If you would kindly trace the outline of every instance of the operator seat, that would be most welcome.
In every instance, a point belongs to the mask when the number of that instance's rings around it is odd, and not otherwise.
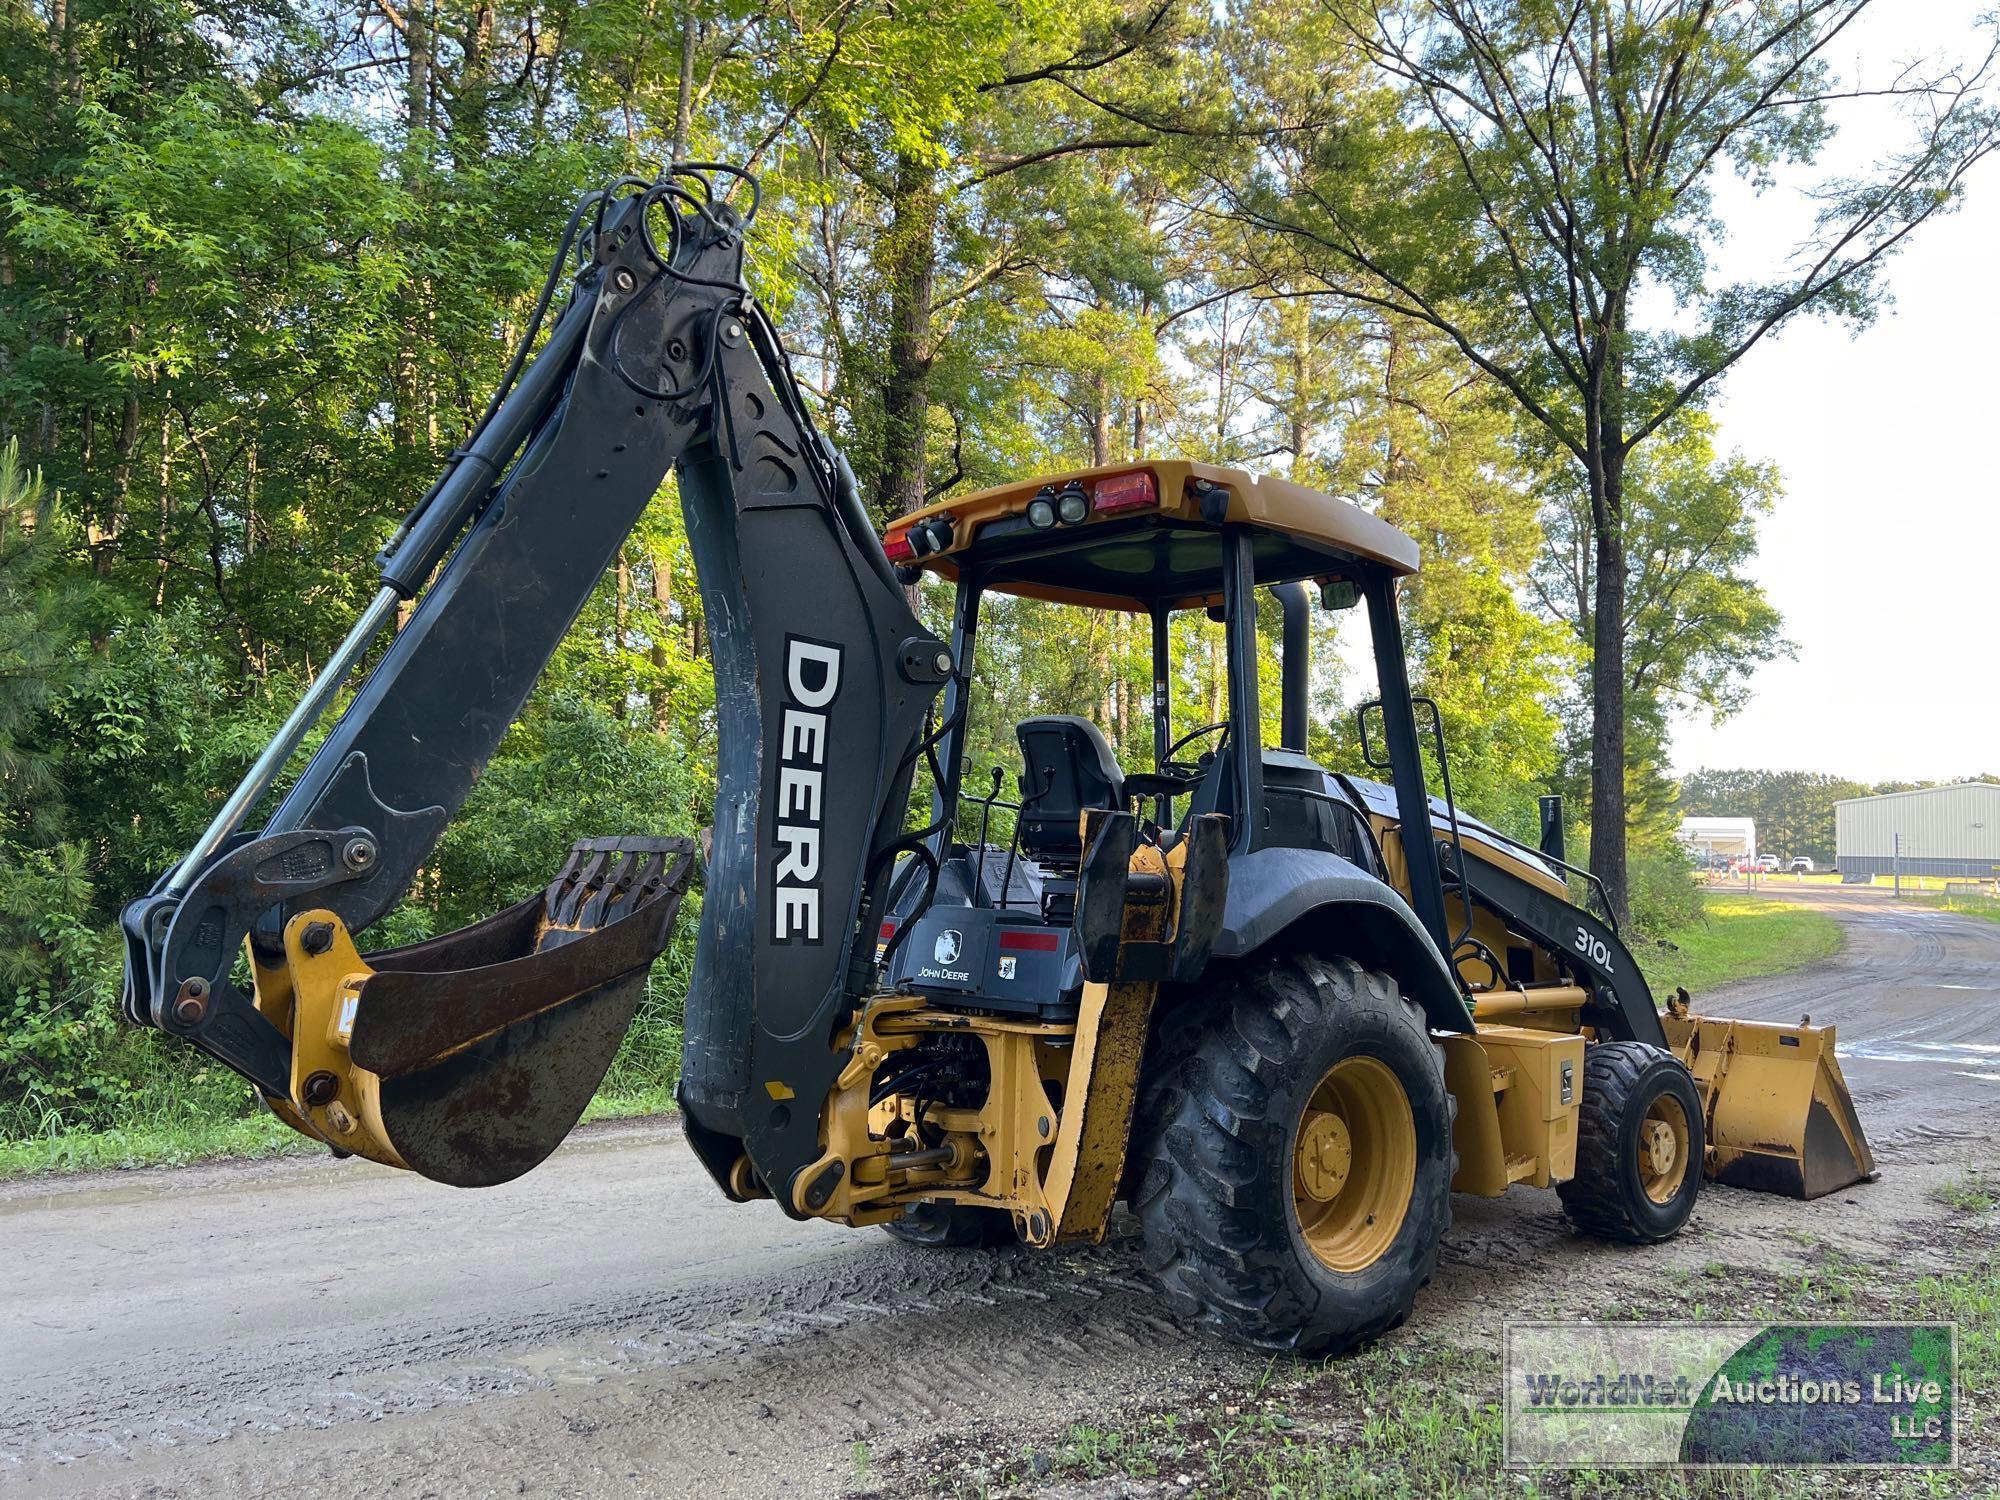
[[[1056,715],[1023,719],[1016,728],[1024,765],[1021,781],[1022,806],[1018,826],[1021,853],[1048,869],[1075,871],[1083,855],[1079,825],[1082,811],[1089,808],[1122,810],[1125,805],[1123,774],[1104,735],[1092,722],[1076,716]]]

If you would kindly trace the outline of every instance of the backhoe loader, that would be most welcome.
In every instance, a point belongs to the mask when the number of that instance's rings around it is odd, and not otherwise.
[[[684,164],[590,194],[571,217],[528,334],[480,424],[383,550],[375,599],[193,849],[125,912],[125,1011],[237,1070],[288,1124],[332,1148],[465,1187],[511,1180],[546,1157],[575,1123],[616,1050],[698,865],[704,886],[678,1096],[687,1141],[724,1194],[939,1246],[1102,1239],[1122,1199],[1171,1304],[1230,1338],[1303,1353],[1343,1349],[1403,1319],[1435,1263],[1453,1194],[1553,1187],[1578,1230],[1617,1241],[1656,1242],[1686,1223],[1703,1179],[1814,1197],[1874,1171],[1827,1028],[1754,1024],[1658,1008],[1591,879],[1565,862],[1559,805],[1532,847],[1457,809],[1437,709],[1411,693],[1396,600],[1419,549],[1376,516],[1288,481],[1195,462],[1147,461],[1014,482],[931,506],[877,535],[848,465],[816,429],[775,327],[743,279],[756,182],[724,164]],[[616,549],[674,471],[713,647],[718,780],[710,851],[660,836],[585,840],[546,890],[481,924],[413,946],[363,954],[355,940],[402,899]],[[1128,771],[1091,720],[1054,714],[1021,719],[1012,796],[963,788],[981,601],[995,593],[1122,613],[1151,626],[1153,763]],[[1307,755],[1309,610],[1364,608],[1381,694],[1356,728],[1381,781],[1331,773]],[[1191,726],[1172,703],[1168,628],[1190,610],[1219,626],[1227,709]],[[1263,743],[1258,603],[1275,592],[1282,621],[1280,742]],[[245,821],[370,654],[373,664],[259,830]],[[953,590],[949,640],[924,627],[910,601],[926,574]],[[931,787],[927,814],[911,807],[919,766]]]

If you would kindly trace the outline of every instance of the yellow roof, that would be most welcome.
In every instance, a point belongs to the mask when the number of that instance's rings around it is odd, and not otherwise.
[[[1220,601],[1222,551],[1216,540],[1218,522],[1255,528],[1253,551],[1258,583],[1344,577],[1342,563],[1373,563],[1398,576],[1418,571],[1417,544],[1400,530],[1352,504],[1285,479],[1191,461],[1156,460],[1075,470],[997,486],[938,503],[895,522],[888,533],[892,542],[934,517],[949,517],[952,537],[944,549],[915,560],[915,565],[955,579],[969,562],[992,589],[1099,608],[1144,609],[1159,603],[1181,609]],[[1101,482],[1141,474],[1151,475],[1159,504],[1110,514],[1091,513],[1083,523],[1030,532],[1022,519],[1031,499],[1075,485],[1091,495]]]

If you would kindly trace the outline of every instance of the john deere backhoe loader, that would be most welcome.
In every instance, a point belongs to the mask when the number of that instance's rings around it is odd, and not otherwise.
[[[1176,1306],[1239,1340],[1310,1352],[1344,1347],[1401,1319],[1434,1264],[1452,1193],[1554,1186],[1579,1229],[1616,1240],[1657,1241],[1686,1222],[1703,1177],[1812,1197],[1873,1172],[1827,1029],[1661,1014],[1612,923],[1572,901],[1557,809],[1531,848],[1456,810],[1436,711],[1410,694],[1395,603],[1418,549],[1382,520],[1295,484],[1190,462],[1150,462],[1017,482],[930,508],[877,539],[845,463],[815,430],[775,329],[742,280],[755,183],[733,168],[705,164],[610,184],[573,215],[534,321],[571,285],[540,352],[517,355],[485,418],[380,556],[380,593],[190,854],[126,911],[126,1011],[235,1068],[290,1125],[332,1147],[463,1187],[507,1181],[542,1161],[574,1124],[617,1047],[698,860],[689,842],[649,837],[584,841],[547,890],[477,926],[408,948],[361,954],[354,940],[402,898],[621,541],[675,469],[713,646],[719,779],[679,1091],[687,1139],[724,1193],[936,1245],[1101,1238],[1121,1197],[1142,1225],[1146,1259]],[[981,598],[996,591],[1137,615],[1154,638],[1154,766],[1127,774],[1087,719],[1022,719],[1014,796],[961,790]],[[1306,756],[1306,623],[1312,593],[1323,608],[1366,606],[1381,692],[1358,727],[1384,783],[1331,774]],[[1227,712],[1178,734],[1167,669],[1168,622],[1182,610],[1218,620],[1227,659]],[[261,830],[244,821],[371,647],[410,600],[415,604]],[[1281,745],[1262,744],[1256,601],[1275,589],[1284,607]],[[924,570],[956,584],[948,643],[914,617],[907,587]],[[920,763],[936,789],[921,828],[908,807]],[[1426,791],[1425,732],[1445,796]]]

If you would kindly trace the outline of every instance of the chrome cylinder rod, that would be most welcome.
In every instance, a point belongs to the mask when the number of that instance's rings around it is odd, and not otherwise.
[[[384,585],[369,604],[268,745],[220,808],[203,834],[181,861],[168,885],[169,894],[183,895],[211,858],[235,832],[250,809],[279,774],[384,626],[393,618],[402,596],[395,588]]]

